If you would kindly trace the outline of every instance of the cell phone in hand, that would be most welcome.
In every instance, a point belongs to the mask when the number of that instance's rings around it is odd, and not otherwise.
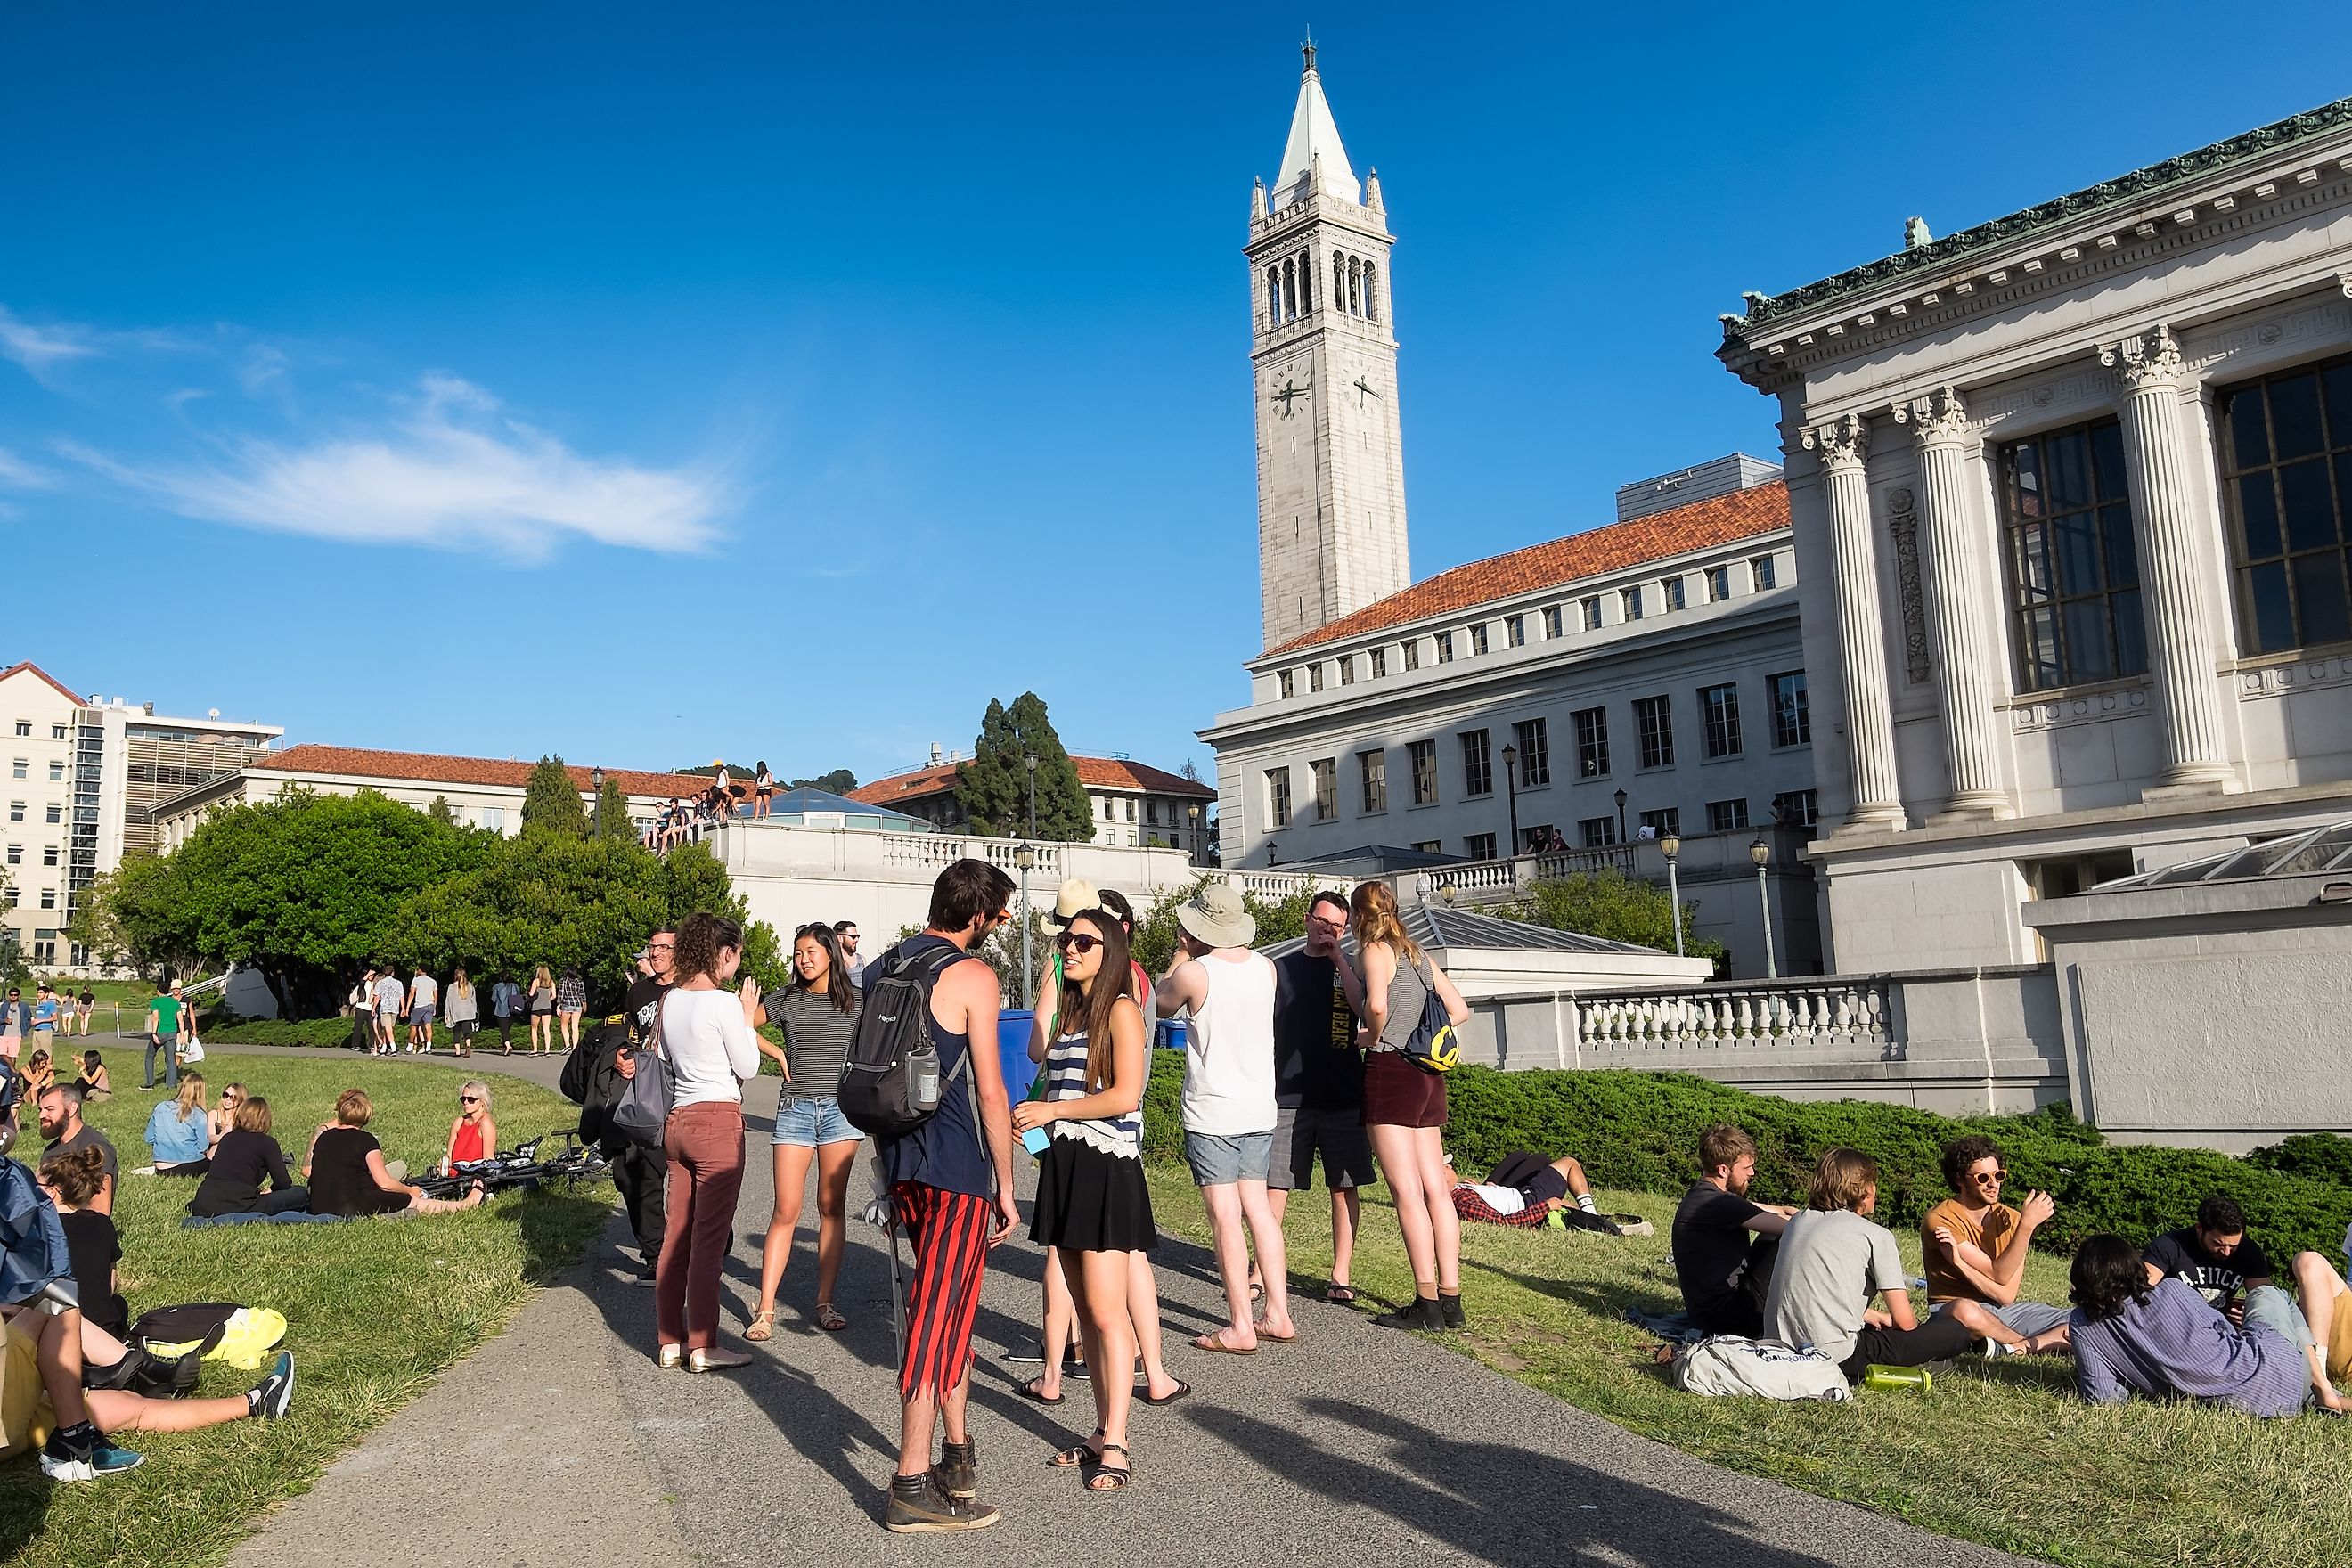
[[[1050,1144],[1050,1135],[1044,1127],[1032,1127],[1022,1133],[1023,1146],[1034,1156],[1042,1156]]]

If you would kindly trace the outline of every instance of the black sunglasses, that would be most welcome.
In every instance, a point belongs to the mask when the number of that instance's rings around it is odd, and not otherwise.
[[[1097,947],[1104,945],[1103,939],[1090,934],[1066,931],[1058,934],[1055,939],[1056,947],[1066,952],[1074,952],[1080,955],[1090,953]]]
[[[470,1105],[481,1103],[480,1097],[462,1095],[458,1097],[461,1104]]]

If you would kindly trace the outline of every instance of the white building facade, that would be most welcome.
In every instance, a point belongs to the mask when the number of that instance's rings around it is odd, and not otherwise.
[[[1198,779],[1117,757],[1071,756],[1095,819],[1091,842],[1106,847],[1178,849],[1196,863],[1203,861],[1215,836],[1213,812],[1216,792]],[[907,815],[946,832],[964,832],[971,825],[956,795],[957,773],[963,759],[934,744],[929,766],[880,778],[849,792],[852,800]]]
[[[1725,318],[1724,363],[1780,405],[1808,666],[1814,688],[1823,870],[1834,968],[1848,972],[2040,961],[2029,903],[2352,812],[2352,99],[1777,296],[1750,295],[1746,315]]]
[[[7,725],[7,812],[1,847],[8,884],[0,918],[0,940],[13,940],[34,967],[48,973],[86,972],[89,959],[65,933],[94,879],[115,870],[126,852],[142,851],[152,841],[152,807],[158,799],[235,771],[268,750],[283,733],[282,727],[223,720],[216,710],[198,719],[156,713],[153,704],[76,693],[36,665],[26,661],[0,671],[0,722]]]

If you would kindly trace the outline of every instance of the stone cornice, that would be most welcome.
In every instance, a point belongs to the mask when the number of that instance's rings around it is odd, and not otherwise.
[[[2156,205],[2174,190],[2260,162],[2352,127],[2352,98],[2346,98],[2116,178],[1777,295],[1748,293],[1748,314],[1725,318],[1727,336],[1750,337],[1761,329],[1802,314],[1821,310],[1902,279],[1962,266],[1977,253]]]

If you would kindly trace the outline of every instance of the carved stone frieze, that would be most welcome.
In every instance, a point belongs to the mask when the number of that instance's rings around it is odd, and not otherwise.
[[[2012,731],[2020,734],[2039,732],[2072,725],[2127,719],[2147,710],[2149,695],[2145,688],[2109,690],[2013,706],[2011,711]]]
[[[1897,578],[1899,611],[1903,626],[1906,682],[1914,686],[1926,682],[1933,668],[1925,618],[1918,543],[1918,521],[1912,490],[1904,487],[1892,491],[1888,499],[1889,531],[1894,547]]]
[[[2240,670],[2238,679],[2241,699],[2273,697],[2305,689],[2352,684],[2352,655],[2337,655]]]

